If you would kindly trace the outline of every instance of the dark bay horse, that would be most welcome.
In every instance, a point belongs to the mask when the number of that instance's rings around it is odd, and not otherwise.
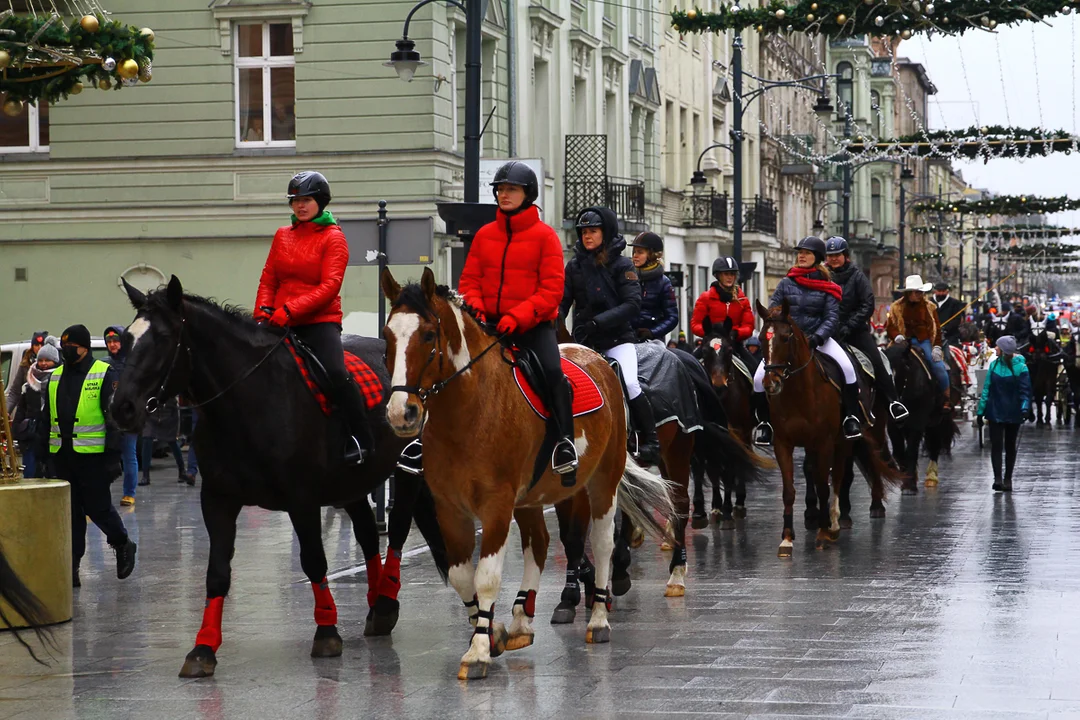
[[[952,412],[944,409],[944,399],[935,379],[930,376],[920,350],[906,341],[889,343],[885,352],[892,367],[899,400],[909,409],[909,415],[900,423],[889,423],[888,429],[895,457],[904,475],[902,493],[908,495],[917,494],[919,453],[924,439],[930,460],[925,481],[928,488],[938,484],[938,462],[942,452],[948,453],[959,431]]]
[[[1057,391],[1057,375],[1063,356],[1056,343],[1052,342],[1043,330],[1033,337],[1028,348],[1032,388],[1034,399],[1034,408],[1038,427],[1051,422],[1051,411]]]
[[[845,483],[844,475],[848,457],[859,447],[858,461],[871,486],[874,503],[884,502],[884,481],[897,482],[899,475],[886,465],[872,436],[865,431],[859,444],[848,440],[842,434],[840,391],[830,382],[821,361],[816,362],[803,331],[790,319],[789,305],[786,299],[781,306],[767,309],[758,302],[757,311],[763,322],[761,333],[765,371],[763,383],[768,398],[774,431],[774,451],[783,478],[784,526],[778,556],[791,557],[794,542],[793,511],[795,496],[793,453],[795,447],[803,447],[814,479],[818,504],[818,530],[815,544],[820,549],[839,538],[840,499]],[[829,486],[830,474],[832,481],[832,495]]]
[[[345,508],[369,566],[369,620],[365,634],[386,634],[396,621],[399,578],[380,572],[378,531],[367,497],[392,474],[405,442],[390,431],[383,416],[388,391],[370,416],[376,443],[376,457],[362,466],[345,466],[340,456],[344,429],[328,420],[304,383],[279,330],[260,327],[246,314],[185,293],[175,275],[165,289],[146,294],[124,284],[137,315],[127,330],[132,344],[124,377],[112,399],[112,418],[123,430],[141,428],[148,411],[165,398],[183,394],[201,413],[193,441],[204,476],[201,491],[202,514],[210,541],[206,603],[202,626],[181,670],[180,677],[205,677],[215,673],[225,596],[229,593],[238,514],[248,504],[288,513],[299,541],[301,565],[313,588],[316,626],[312,657],[340,656],[343,642],[336,628],[337,610],[326,581],[327,563],[322,544],[321,507],[335,505]],[[398,472],[396,500],[390,522],[407,528],[412,515],[430,547],[440,572],[447,572],[433,501],[419,479]],[[390,379],[383,365],[384,342],[347,335],[343,345],[371,366],[385,389]]]
[[[425,476],[433,495],[450,565],[449,580],[468,610],[473,634],[459,667],[459,680],[486,677],[492,656],[532,645],[536,594],[547,557],[549,538],[542,508],[586,493],[591,515],[591,541],[596,561],[593,611],[586,634],[587,643],[610,642],[607,606],[616,509],[629,511],[634,522],[659,534],[664,533],[651,512],[655,509],[668,519],[675,515],[666,480],[638,468],[627,453],[626,412],[619,380],[602,356],[578,345],[565,345],[560,350],[595,382],[604,401],[601,407],[574,420],[575,442],[579,455],[575,486],[565,487],[544,458],[545,469],[533,483],[534,464],[546,434],[545,421],[534,413],[518,386],[502,353],[501,338],[492,337],[454,291],[436,284],[431,269],[424,269],[421,282],[400,286],[387,269],[380,282],[392,308],[386,324],[387,362],[394,383],[386,412],[391,428],[402,437],[423,437]],[[499,592],[512,519],[521,533],[525,567],[509,630],[494,621],[494,604]],[[477,519],[481,526],[480,559],[473,567]]]

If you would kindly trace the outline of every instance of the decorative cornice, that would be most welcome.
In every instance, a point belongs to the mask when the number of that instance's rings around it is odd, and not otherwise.
[[[303,0],[296,2],[284,2],[243,5],[231,5],[229,0],[215,0],[210,9],[218,24],[222,55],[228,56],[232,54],[233,23],[238,20],[245,21],[268,21],[290,19],[293,32],[293,54],[301,54],[304,48],[303,35],[303,20],[309,13],[313,3]]]

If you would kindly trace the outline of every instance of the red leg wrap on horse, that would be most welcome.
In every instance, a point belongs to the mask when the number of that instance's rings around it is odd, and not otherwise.
[[[396,600],[401,587],[400,578],[401,552],[388,547],[386,561],[383,566],[382,573],[378,589],[378,594]]]
[[[535,590],[529,590],[524,606],[524,611],[527,617],[531,618],[535,617],[535,603],[537,594]]]
[[[382,560],[380,555],[377,553],[366,560],[366,564],[368,580],[368,585],[367,598],[369,607],[373,607],[378,594],[379,585],[382,575]]]
[[[337,621],[337,611],[336,606],[329,588],[327,580],[325,578],[318,583],[312,583],[312,587],[315,600],[315,606],[314,615],[317,625],[324,626],[329,626],[336,625]]]
[[[216,653],[222,642],[221,624],[222,620],[224,596],[206,599],[202,624],[196,638],[196,645],[207,645]]]

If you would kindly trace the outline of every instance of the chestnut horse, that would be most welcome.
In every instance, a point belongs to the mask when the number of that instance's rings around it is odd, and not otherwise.
[[[830,381],[821,362],[816,362],[805,335],[790,318],[789,305],[786,299],[781,306],[767,309],[757,302],[757,311],[763,322],[761,333],[765,371],[763,383],[768,399],[774,432],[774,451],[783,478],[784,526],[778,556],[791,557],[794,539],[793,508],[795,497],[793,449],[802,446],[806,452],[808,469],[812,470],[818,503],[818,528],[816,543],[819,550],[839,537],[840,498],[844,489],[846,460],[855,452],[855,443],[845,438],[841,430],[840,392]],[[859,455],[860,467],[870,480],[875,505],[884,501],[883,479],[898,483],[899,475],[885,464],[871,435],[864,431]],[[832,479],[832,496],[829,490],[830,472]]]
[[[423,435],[425,476],[434,498],[450,566],[449,580],[467,608],[474,632],[459,667],[458,679],[485,678],[493,656],[532,644],[536,593],[547,556],[549,537],[542,508],[581,493],[587,493],[592,516],[591,540],[596,562],[593,611],[585,641],[600,644],[611,640],[607,608],[616,503],[639,525],[663,534],[649,509],[657,509],[669,519],[675,514],[666,482],[629,462],[626,447],[626,411],[618,378],[602,356],[575,344],[560,349],[595,381],[605,401],[600,409],[575,419],[575,442],[580,457],[576,485],[564,488],[560,477],[548,469],[532,484],[534,462],[545,438],[545,422],[533,412],[502,355],[501,339],[490,336],[454,291],[436,284],[431,269],[424,269],[421,282],[400,286],[387,269],[380,282],[392,308],[384,331],[393,386],[386,413],[391,428],[402,437]],[[509,631],[494,619],[494,604],[500,588],[511,521],[516,519],[522,538],[525,568]],[[475,520],[481,524],[480,560],[474,570]]]

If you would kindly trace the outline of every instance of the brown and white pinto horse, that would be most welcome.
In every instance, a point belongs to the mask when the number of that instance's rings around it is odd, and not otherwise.
[[[501,353],[498,340],[489,336],[454,292],[436,285],[431,269],[425,269],[420,283],[401,287],[387,269],[381,277],[382,290],[393,305],[385,330],[388,366],[394,387],[387,408],[388,424],[401,436],[423,435],[425,475],[433,494],[450,564],[449,580],[468,609],[474,632],[457,674],[460,679],[486,677],[491,657],[532,644],[536,593],[547,556],[549,539],[542,508],[586,492],[592,515],[591,543],[596,557],[596,589],[586,642],[601,643],[610,641],[607,603],[617,493],[635,522],[662,533],[646,506],[661,510],[666,517],[674,516],[666,482],[628,462],[626,443],[626,414],[618,378],[601,355],[575,344],[560,349],[595,381],[605,401],[601,409],[575,419],[575,440],[580,460],[575,487],[562,487],[561,477],[547,470],[532,487],[533,464],[545,436],[545,423],[530,409]],[[494,620],[494,603],[499,592],[511,520],[517,521],[522,538],[525,569],[509,632]],[[480,560],[474,570],[475,520],[481,524]]]

